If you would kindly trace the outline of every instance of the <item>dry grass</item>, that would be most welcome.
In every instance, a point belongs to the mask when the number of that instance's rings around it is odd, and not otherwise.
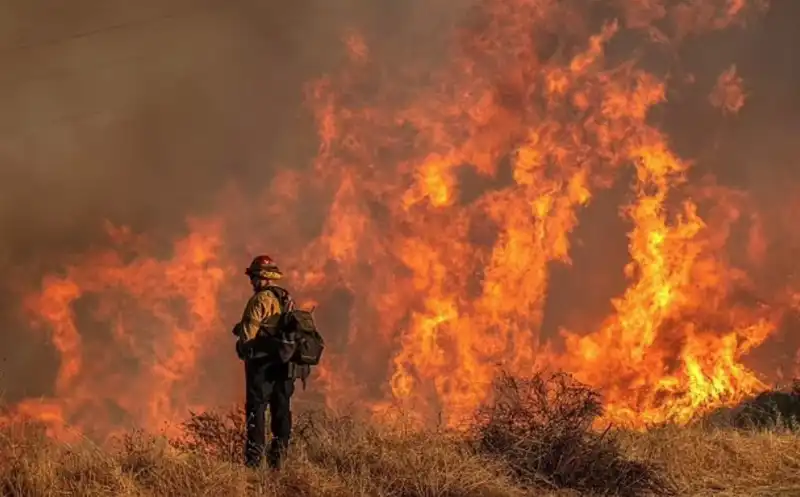
[[[241,467],[241,416],[209,413],[191,415],[180,440],[167,440],[132,432],[112,448],[101,449],[87,442],[74,446],[49,442],[35,426],[7,426],[0,433],[0,493],[7,496],[187,496],[191,495],[326,496],[472,496],[669,495],[762,496],[800,495],[800,436],[784,426],[741,429],[704,424],[689,428],[663,427],[644,433],[615,432],[595,433],[588,426],[599,411],[596,394],[561,375],[520,380],[504,377],[499,381],[497,403],[480,411],[470,432],[457,435],[441,431],[414,431],[400,427],[376,426],[354,418],[307,412],[298,419],[290,463],[283,472],[253,471]]]

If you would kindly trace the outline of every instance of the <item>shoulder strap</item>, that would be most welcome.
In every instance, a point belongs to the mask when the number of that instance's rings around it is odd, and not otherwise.
[[[281,287],[274,285],[270,285],[265,288],[265,291],[270,291],[278,299],[282,313],[290,312],[290,311],[294,310],[294,302],[291,296],[287,290]]]

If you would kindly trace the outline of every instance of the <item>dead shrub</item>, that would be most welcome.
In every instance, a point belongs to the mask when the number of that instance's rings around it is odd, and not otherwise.
[[[243,409],[239,408],[223,413],[212,411],[200,413],[190,412],[190,417],[181,424],[182,434],[178,437],[169,440],[171,446],[181,451],[227,462],[241,462],[243,454],[246,437],[245,415]]]
[[[659,495],[674,495],[673,487],[659,467],[652,461],[634,461],[625,457],[614,433],[609,430],[597,432],[591,428],[602,412],[600,397],[596,392],[563,373],[547,375],[538,374],[527,378],[515,378],[503,373],[495,382],[493,402],[478,411],[475,426],[477,450],[504,460],[521,483],[527,487],[566,488],[598,494],[613,494],[622,496]]]

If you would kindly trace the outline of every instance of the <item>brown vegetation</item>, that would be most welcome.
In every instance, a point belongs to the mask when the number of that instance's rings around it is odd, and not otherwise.
[[[400,426],[374,425],[355,418],[310,411],[299,416],[290,464],[281,473],[248,470],[240,466],[242,431],[240,412],[192,414],[180,439],[170,440],[137,432],[125,436],[112,447],[102,449],[88,442],[75,445],[50,442],[35,425],[7,425],[0,434],[0,490],[4,496],[107,495],[130,496],[246,495],[269,496],[448,496],[690,495],[757,496],[800,495],[800,437],[786,424],[741,428],[705,423],[688,427],[662,426],[641,434],[615,430],[599,432],[590,429],[601,408],[596,394],[563,374],[522,380],[506,377],[499,379],[495,403],[479,412],[471,429],[457,434],[441,430],[411,430]]]

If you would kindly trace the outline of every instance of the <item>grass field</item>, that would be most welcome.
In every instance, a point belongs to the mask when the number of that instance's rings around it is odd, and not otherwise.
[[[35,496],[184,496],[195,495],[322,496],[558,496],[583,495],[800,496],[800,437],[783,423],[772,424],[772,428],[748,429],[697,424],[691,427],[662,426],[643,433],[615,430],[599,433],[589,427],[599,412],[595,394],[560,377],[536,378],[523,381],[506,378],[496,404],[478,413],[472,427],[458,431],[409,429],[399,425],[373,424],[351,417],[312,412],[298,416],[290,461],[282,472],[244,470],[238,463],[241,452],[241,413],[192,415],[185,425],[185,434],[175,441],[133,432],[110,447],[99,448],[88,441],[71,446],[50,441],[33,425],[9,425],[0,433],[0,487],[4,495]]]

